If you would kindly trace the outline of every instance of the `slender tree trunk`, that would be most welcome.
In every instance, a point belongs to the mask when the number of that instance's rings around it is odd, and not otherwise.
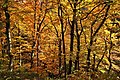
[[[61,39],[59,39],[59,46],[58,44],[59,52],[59,75],[61,79],[61,61],[62,63],[61,58]]]
[[[71,30],[70,37],[71,35],[70,40],[70,56],[69,65],[69,69],[68,74],[71,74],[72,66],[72,58],[73,50],[74,38],[74,28],[76,21],[76,9],[77,3],[76,5],[77,1],[75,1],[74,4],[73,15],[73,19],[71,27]]]
[[[91,47],[93,43],[93,38],[92,33],[93,35],[93,31],[92,27],[94,26],[91,26],[91,27],[90,31],[91,29],[90,37],[90,43],[88,48],[88,52],[87,61],[87,71],[89,71],[90,65],[90,59]]]
[[[5,47],[3,39],[1,39],[2,51],[2,58],[4,58],[5,51]]]
[[[87,60],[87,71],[89,71],[90,65],[90,57],[91,49],[89,47],[88,51]]]
[[[4,59],[5,51],[5,47],[3,39],[1,37],[0,43],[1,41],[2,49],[2,58]],[[1,63],[3,66],[5,61],[3,60],[2,61],[1,59]],[[1,64],[0,67],[1,69]]]
[[[33,49],[31,53],[31,64],[30,68],[34,67],[33,66],[33,61],[34,53],[35,41],[36,32],[35,31],[33,34],[33,42],[32,49]],[[36,31],[36,7],[37,3],[36,5],[36,0],[34,0],[34,30]]]
[[[80,33],[79,31],[77,21],[76,22],[76,28],[77,40],[77,50],[75,63],[75,70],[79,70],[79,61],[80,49],[80,37],[83,31],[83,29],[82,24],[80,19],[81,29]]]
[[[61,70],[62,66],[61,68],[62,64],[61,65],[62,62],[62,58],[61,60],[62,54],[61,56],[62,50],[61,45],[62,47],[61,42],[62,41],[61,38],[60,39],[58,31],[55,25],[53,24],[54,28],[56,32],[56,35],[58,39],[58,48],[59,50],[58,51],[59,55],[58,53],[59,61],[59,78],[61,78],[61,72],[62,68]],[[58,4],[58,12],[60,11],[59,10],[60,6]],[[60,17],[60,13],[59,12],[58,14],[59,18]],[[52,21],[50,22],[54,23]],[[58,3],[59,3],[59,2],[58,1]]]
[[[104,38],[105,44],[105,50],[101,58],[96,67],[97,70],[99,66],[104,57],[105,53],[106,55],[107,49],[107,44],[105,39]]]
[[[90,43],[88,49],[87,62],[87,71],[89,71],[90,65],[90,60],[91,48],[93,44],[93,40],[96,35],[100,29],[103,25],[106,20],[108,14],[109,8],[110,10],[110,5],[106,4],[104,8],[107,6],[107,8],[105,14],[105,15],[102,21],[98,27],[93,34],[91,31]],[[91,30],[92,32],[92,28],[91,26]]]
[[[64,63],[65,75],[65,79],[66,77],[66,71],[67,73],[66,68],[66,57],[65,48],[65,44],[64,35],[63,26],[63,22],[61,22],[62,26],[61,24],[62,32],[62,37],[63,49],[64,59]]]
[[[65,46],[64,33],[64,26],[62,12],[63,14],[61,4],[59,4],[58,11],[58,15],[60,19],[61,28],[62,36],[62,47],[63,45],[62,49],[64,56],[64,68],[65,72],[64,70],[65,77],[65,80],[66,80],[66,70],[67,72],[66,67],[66,59]]]
[[[79,71],[79,59],[80,47],[80,35],[78,31],[78,26],[76,21],[76,28],[77,40],[77,50],[75,63],[75,70],[77,70],[78,69]]]
[[[40,34],[37,33],[36,36],[37,36],[36,45],[37,51],[36,49],[37,55],[37,67],[39,67],[39,59],[40,47],[40,42],[39,44],[40,38]]]
[[[111,38],[112,38],[112,32],[110,32],[110,44],[109,53],[108,60],[110,64],[109,67],[108,73],[109,73],[112,67],[111,56],[111,52],[113,45]]]
[[[93,66],[92,64],[93,69],[92,69],[94,73],[95,69],[96,64],[95,66],[96,60],[96,54],[94,52],[93,57]]]
[[[21,62],[22,64],[21,57],[21,42],[19,42],[19,69],[21,66]],[[20,28],[18,26],[18,38],[20,35]]]
[[[38,72],[39,60],[39,47],[38,49],[39,44],[38,43],[39,41],[37,39],[37,72]]]
[[[12,70],[12,61],[13,55],[11,53],[11,42],[10,29],[10,15],[8,9],[8,0],[5,0],[4,6],[5,4],[6,6],[5,5],[4,9],[6,20],[6,29],[7,43],[7,53],[9,58],[9,62],[8,69],[11,70]]]

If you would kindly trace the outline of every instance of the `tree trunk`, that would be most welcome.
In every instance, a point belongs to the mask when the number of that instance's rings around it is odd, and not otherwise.
[[[62,38],[62,47],[63,45],[62,49],[64,56],[64,68],[65,72],[64,70],[65,77],[65,80],[66,80],[66,70],[67,72],[66,67],[66,59],[65,46],[64,33],[64,26],[62,12],[63,14],[61,4],[59,4],[58,11],[58,15],[60,19],[61,28]]]
[[[104,57],[105,53],[106,55],[107,49],[107,44],[106,39],[104,39],[105,43],[105,50],[101,58],[96,67],[97,70],[99,66]]]
[[[92,35],[92,26],[91,28],[91,32],[90,43],[88,49],[87,62],[87,71],[89,71],[90,65],[90,60],[91,48],[93,44],[93,40],[96,35],[103,25],[106,20],[108,14],[109,8],[110,10],[110,5],[106,4],[104,8],[103,6],[103,10],[107,5],[107,8],[105,14],[105,15],[102,21],[98,27]]]
[[[21,57],[21,42],[19,42],[19,68],[20,68],[22,64]],[[20,35],[20,28],[18,26],[18,38]]]
[[[59,46],[58,44],[59,52],[59,76],[61,79],[61,39],[59,39]]]
[[[112,32],[110,32],[110,44],[109,53],[108,60],[110,64],[109,67],[108,73],[109,73],[112,67],[111,56],[111,52],[113,45],[111,38],[112,38]]]
[[[80,33],[80,35],[78,30],[80,29],[78,29],[78,25],[76,21],[76,28],[77,40],[77,50],[75,63],[75,70],[77,70],[78,69],[79,71],[79,59],[80,47],[80,36],[82,34],[83,30],[83,28]],[[82,25],[81,26],[82,28]]]
[[[4,43],[3,39],[1,39],[2,51],[2,58],[4,58],[5,52],[5,44],[4,46],[5,42]]]
[[[37,6],[36,1],[36,0],[34,2],[34,30],[36,31],[36,4]],[[32,50],[31,55],[31,64],[30,68],[34,67],[33,66],[33,62],[34,50]],[[33,42],[32,49],[34,49],[35,45],[35,38],[36,32],[35,32],[34,31],[33,38]]]
[[[76,11],[77,1],[74,2],[73,15],[73,19],[71,27],[71,30],[70,37],[71,35],[70,40],[70,56],[69,65],[69,69],[68,74],[71,74],[72,64],[72,58],[73,50],[74,38],[74,27],[76,23],[76,13],[77,9]]]
[[[11,53],[11,42],[10,29],[10,15],[8,9],[8,0],[5,0],[4,6],[5,4],[6,6],[5,5],[4,9],[6,20],[6,29],[7,43],[7,53],[9,58],[9,62],[8,69],[11,70],[12,70],[12,61],[13,55]]]

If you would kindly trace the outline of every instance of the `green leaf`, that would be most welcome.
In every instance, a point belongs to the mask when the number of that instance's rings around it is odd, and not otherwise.
[[[8,3],[4,3],[2,7],[5,8],[8,6]]]

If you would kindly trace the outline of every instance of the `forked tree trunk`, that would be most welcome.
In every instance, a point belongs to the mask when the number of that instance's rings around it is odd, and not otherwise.
[[[64,28],[63,17],[62,13],[63,14],[62,8],[60,2],[59,4],[58,11],[58,15],[60,19],[61,28],[62,38],[62,47],[63,45],[62,49],[64,56],[64,68],[65,72],[64,70],[65,78],[65,80],[66,80],[66,71],[67,73],[66,66],[66,57],[65,46],[64,33]]]
[[[74,29],[76,22],[76,13],[77,9],[76,11],[77,1],[74,2],[73,13],[73,19],[71,27],[71,30],[70,37],[71,35],[70,40],[70,56],[69,65],[69,69],[68,74],[71,74],[72,70],[72,58],[73,50],[74,38]]]
[[[93,34],[91,34],[90,43],[88,48],[87,61],[87,70],[88,72],[90,67],[91,61],[90,60],[91,48],[92,47],[94,38],[103,25],[106,20],[108,13],[108,12],[110,8],[110,4],[106,4],[104,8],[103,6],[103,10],[106,6],[107,7],[104,18],[103,19],[100,24],[97,28]]]
[[[77,50],[75,63],[75,70],[79,70],[79,61],[80,49],[80,37],[83,31],[82,24],[80,20],[81,28],[82,28],[80,34],[79,31],[77,21],[76,22],[76,28],[77,40]]]

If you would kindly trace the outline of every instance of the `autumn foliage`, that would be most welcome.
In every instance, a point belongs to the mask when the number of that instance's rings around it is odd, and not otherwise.
[[[53,79],[57,80],[61,79],[62,80],[103,80],[101,79],[110,80],[115,80],[120,79],[120,74],[118,74],[120,71],[120,39],[119,41],[120,35],[120,15],[119,10],[120,12],[120,0],[1,0],[0,3],[0,75],[0,79],[11,80],[18,80],[16,79],[24,80],[28,79],[33,80],[53,80]]]

